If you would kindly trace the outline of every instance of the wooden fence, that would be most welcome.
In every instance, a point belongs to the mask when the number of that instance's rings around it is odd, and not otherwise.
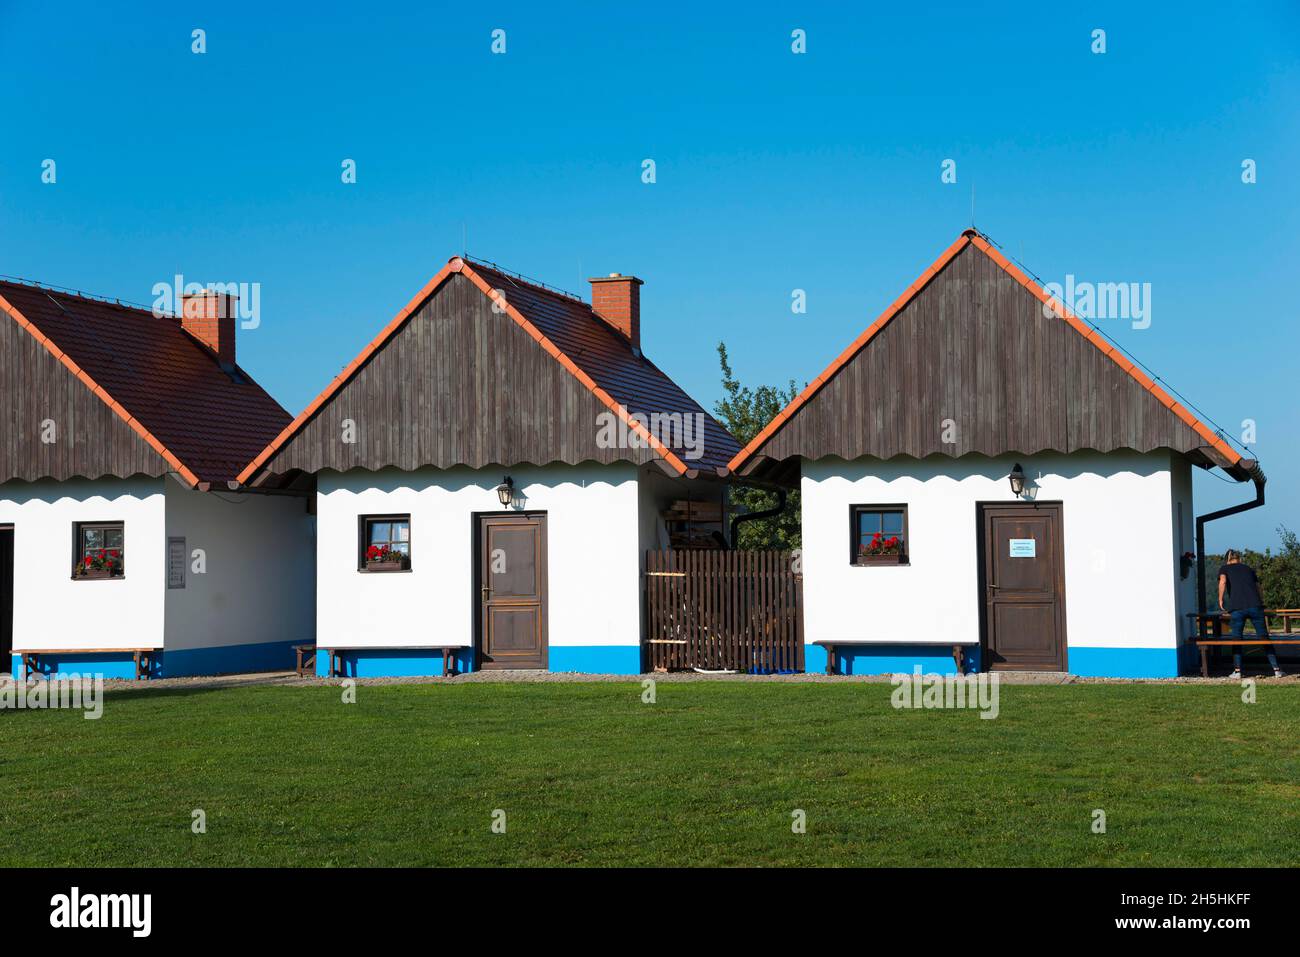
[[[796,553],[781,551],[666,550],[646,552],[645,593],[646,631],[642,654],[645,671],[691,669],[764,673],[802,671],[804,666],[802,599],[802,575],[796,572]]]

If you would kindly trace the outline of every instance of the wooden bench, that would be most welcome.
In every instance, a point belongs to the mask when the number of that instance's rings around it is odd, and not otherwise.
[[[329,656],[329,677],[346,677],[342,673],[342,655],[348,652],[365,651],[402,651],[425,650],[441,651],[443,659],[443,677],[456,675],[455,653],[465,650],[469,646],[448,646],[420,645],[418,646],[354,646],[319,649]],[[313,665],[315,660],[313,655]]]
[[[39,658],[43,655],[47,655],[63,657],[76,655],[133,653],[135,665],[135,680],[150,677],[153,655],[162,649],[152,648],[111,648],[89,649],[66,649],[13,649],[11,653],[21,658],[23,671],[22,677],[24,681],[28,680],[33,670],[39,671]],[[13,678],[17,680],[18,674]]]
[[[1269,609],[1261,609],[1266,619],[1280,620],[1282,625],[1280,637],[1265,639],[1257,637],[1235,640],[1224,632],[1230,627],[1231,613],[1212,613],[1201,615],[1195,612],[1189,612],[1187,617],[1193,621],[1197,635],[1196,643],[1200,651],[1202,677],[1208,677],[1208,664],[1209,648],[1231,646],[1295,645],[1300,644],[1300,636],[1293,630],[1296,623],[1300,623],[1300,610],[1281,608]]]
[[[1208,677],[1208,655],[1210,647],[1234,646],[1275,646],[1300,645],[1300,638],[1260,639],[1229,639],[1198,640],[1197,645],[1200,651],[1202,677]]]
[[[296,670],[299,677],[306,677],[310,674],[314,675],[316,658],[316,644],[301,644],[292,646],[296,656]]]
[[[831,675],[835,674],[838,657],[837,649],[846,648],[860,648],[910,646],[949,646],[959,675],[966,674],[963,658],[963,648],[979,646],[979,640],[929,639],[898,641],[884,641],[864,639],[846,639],[844,640],[817,640],[812,644],[825,648],[827,652],[826,674]]]

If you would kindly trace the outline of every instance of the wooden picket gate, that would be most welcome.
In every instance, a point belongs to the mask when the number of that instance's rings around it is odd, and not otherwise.
[[[643,649],[644,670],[692,670],[766,673],[803,671],[804,663],[802,599],[802,575],[797,572],[797,554],[785,551],[664,550],[646,552],[645,589],[646,629]]]

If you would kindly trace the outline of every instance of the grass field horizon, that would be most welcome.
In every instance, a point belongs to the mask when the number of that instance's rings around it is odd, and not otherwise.
[[[1257,704],[1242,703],[1240,686],[1111,685],[1001,686],[999,717],[984,721],[974,710],[896,710],[887,684],[658,683],[656,704],[642,703],[640,682],[556,683],[361,685],[354,705],[341,703],[341,689],[325,685],[117,690],[109,692],[99,721],[72,711],[0,711],[0,865],[11,866],[1247,866],[1295,866],[1300,856],[1300,687],[1259,685]],[[196,809],[206,814],[206,834],[190,829]],[[794,811],[806,814],[806,833],[791,832]],[[1106,833],[1092,832],[1097,809],[1106,814]],[[505,811],[506,833],[491,830],[496,811]]]

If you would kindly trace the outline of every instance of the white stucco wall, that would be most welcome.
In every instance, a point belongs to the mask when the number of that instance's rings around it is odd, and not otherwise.
[[[976,502],[1014,502],[1006,476],[1017,460],[1037,486],[1037,501],[1063,503],[1067,645],[1100,648],[1173,648],[1178,644],[1177,562],[1171,454],[1120,452],[990,458],[980,457],[842,461],[833,458],[803,463],[802,508],[806,640],[824,639],[876,639],[885,644],[920,638],[979,637],[979,606]],[[850,505],[908,503],[910,541],[908,566],[855,567],[849,563]],[[1183,523],[1191,521],[1190,481],[1188,480]]]
[[[317,643],[326,648],[385,648],[426,645],[474,646],[474,514],[502,511],[494,489],[508,473],[522,497],[520,511],[547,512],[549,596],[548,637],[550,647],[638,645],[640,636],[638,482],[634,465],[585,465],[481,469],[323,472],[317,476]],[[357,569],[359,515],[407,513],[411,514],[411,572],[366,575]]]
[[[0,484],[0,523],[14,525],[14,648],[94,648],[163,647],[164,630],[164,577],[165,479],[141,477],[126,479],[14,482]],[[115,580],[73,580],[74,522],[124,522],[125,577]]]
[[[645,569],[645,552],[652,550],[661,550],[670,547],[668,529],[661,513],[674,499],[686,497],[679,484],[662,473],[657,466],[649,465],[641,470],[638,487],[639,503],[638,543],[639,568]]]
[[[185,537],[187,554],[185,588],[164,590],[166,649],[222,647],[269,642],[310,642],[315,636],[314,517],[308,514],[306,498],[270,495],[199,492],[169,478],[166,485],[166,537]],[[194,572],[194,550],[202,549],[204,572]]]

